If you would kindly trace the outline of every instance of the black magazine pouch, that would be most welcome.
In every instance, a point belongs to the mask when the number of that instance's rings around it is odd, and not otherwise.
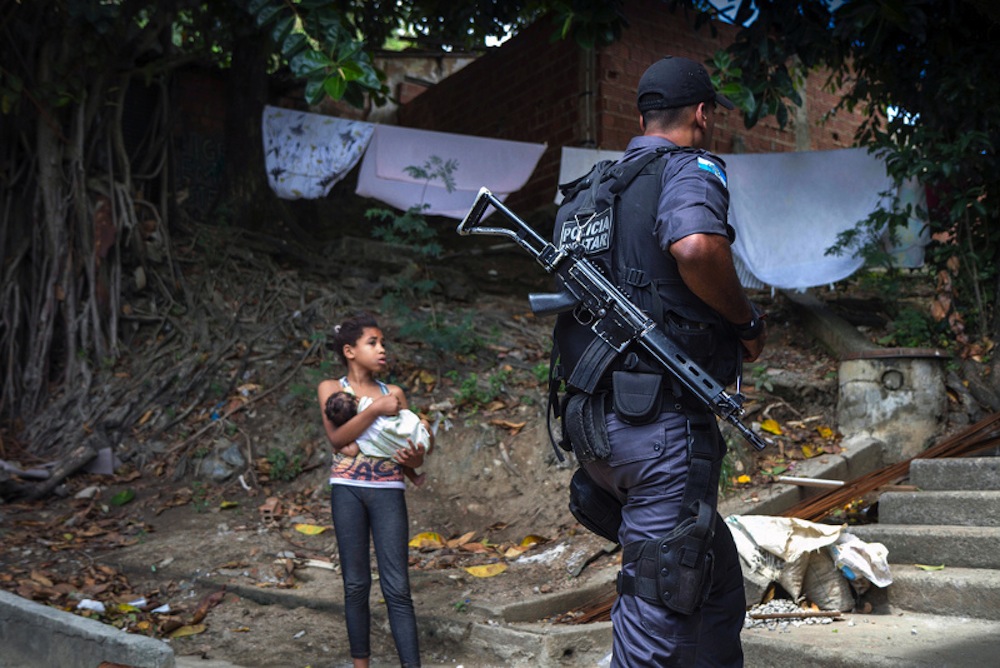
[[[570,396],[562,417],[564,430],[568,437],[574,453],[578,461],[583,464],[599,459],[606,460],[611,454],[604,414],[604,393],[595,394],[577,393]]]
[[[662,390],[662,384],[663,376],[659,374],[622,371],[614,371],[612,375],[613,397],[613,405],[616,415],[624,422],[631,425],[640,425],[647,424],[655,420],[661,412]]]

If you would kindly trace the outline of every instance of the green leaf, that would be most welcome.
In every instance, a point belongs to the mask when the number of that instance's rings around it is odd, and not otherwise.
[[[118,506],[122,506],[132,501],[135,497],[135,492],[131,489],[125,489],[114,495],[110,500],[111,505]]]
[[[335,100],[340,100],[346,91],[348,82],[343,78],[339,76],[334,76],[326,79],[323,83],[323,89],[329,97]]]
[[[337,69],[344,80],[345,83],[363,78],[366,73],[356,61],[343,61],[338,64]]]
[[[312,105],[315,105],[322,101],[325,93],[325,80],[315,79],[307,81],[304,92],[304,96],[307,102]]]
[[[302,52],[289,61],[289,67],[296,76],[303,77],[309,77],[314,74],[324,72],[334,67],[335,63],[324,54],[314,51],[306,51]]]
[[[286,51],[285,46],[285,42],[295,27],[296,23],[296,19],[293,14],[278,20],[272,31],[272,38],[275,43],[282,46],[283,51]]]

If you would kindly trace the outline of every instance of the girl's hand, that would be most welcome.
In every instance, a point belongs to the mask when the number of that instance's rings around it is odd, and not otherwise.
[[[377,414],[385,416],[393,416],[397,414],[402,407],[399,396],[393,393],[381,395],[373,400],[370,406],[365,410],[374,410]]]
[[[393,459],[398,463],[409,468],[416,469],[423,465],[425,450],[424,445],[414,445],[408,438],[409,447],[397,450]]]

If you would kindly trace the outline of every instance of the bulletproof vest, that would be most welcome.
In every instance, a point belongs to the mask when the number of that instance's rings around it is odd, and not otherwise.
[[[587,257],[641,309],[663,328],[666,334],[699,365],[721,384],[727,385],[735,380],[738,362],[738,339],[732,326],[689,290],[683,281],[673,257],[661,248],[655,233],[655,227],[663,171],[669,161],[682,153],[702,152],[697,149],[664,147],[627,162],[601,161],[586,176],[563,187],[564,201],[557,212],[553,242],[557,247],[575,243],[583,246]],[[595,335],[571,312],[558,315],[553,335],[560,361],[557,374],[567,380]],[[619,369],[663,372],[644,358],[646,354],[635,346],[635,351],[626,349],[610,370]]]

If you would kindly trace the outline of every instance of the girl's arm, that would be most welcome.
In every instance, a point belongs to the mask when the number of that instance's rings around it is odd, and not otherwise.
[[[398,397],[399,403],[398,410],[408,409],[408,403],[403,390],[398,386],[389,384],[387,386],[390,395]]]
[[[428,426],[428,432],[431,438],[430,447],[426,448],[422,445],[415,445],[411,443],[409,447],[399,449],[394,457],[395,461],[403,466],[415,469],[419,468],[424,462],[424,457],[430,450],[433,445],[433,437]],[[400,401],[399,410],[407,409],[408,405],[405,394],[401,388],[395,385],[387,385],[391,396],[398,396]]]
[[[317,393],[324,429],[329,440],[335,450],[340,451],[354,442],[359,436],[365,432],[368,428],[382,412],[378,410],[371,410],[376,407],[374,404],[366,410],[359,412],[347,422],[339,427],[335,427],[327,418],[325,414],[325,407],[327,399],[333,394],[342,389],[338,380],[325,380],[318,385]]]

